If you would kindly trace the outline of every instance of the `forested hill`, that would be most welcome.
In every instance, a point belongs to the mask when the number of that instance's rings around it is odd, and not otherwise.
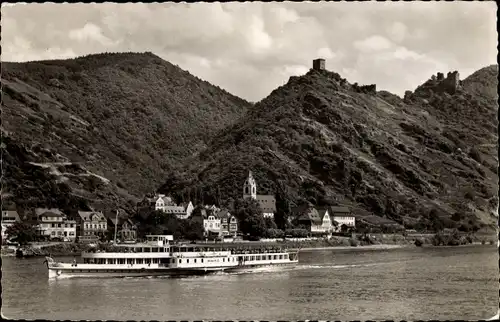
[[[5,141],[2,147],[11,156],[10,163],[4,163],[5,177],[1,198],[5,201],[26,203],[30,205],[47,203],[48,192],[38,186],[39,178],[30,177],[27,168],[38,167],[48,173],[61,185],[67,185],[73,193],[91,203],[114,199],[107,195],[109,191],[96,190],[92,192],[73,175],[55,175],[53,163],[71,163],[103,178],[102,182],[117,188],[130,197],[141,197],[147,192],[154,191],[164,180],[169,169],[205,148],[209,138],[244,114],[251,104],[229,93],[150,53],[120,53],[91,55],[74,59],[20,63],[2,63],[3,108],[2,113],[2,134],[10,139]],[[45,165],[17,164],[22,160]],[[36,197],[26,201],[26,195],[35,192]]]
[[[386,91],[376,91],[376,85],[360,86],[349,82],[334,72],[312,70],[303,76],[290,78],[287,84],[276,89],[235,124],[229,126],[213,139],[205,151],[194,157],[184,166],[171,172],[160,191],[175,194],[179,199],[202,195],[205,202],[227,201],[241,196],[243,182],[251,169],[258,183],[258,194],[273,193],[277,195],[280,216],[288,212],[290,205],[308,202],[319,205],[342,203],[354,206],[362,211],[393,219],[410,227],[427,224],[435,219],[450,227],[462,226],[496,225],[495,213],[498,204],[497,147],[497,85],[498,65],[483,68],[461,82],[458,73],[436,74],[413,91],[408,91],[403,99]]]

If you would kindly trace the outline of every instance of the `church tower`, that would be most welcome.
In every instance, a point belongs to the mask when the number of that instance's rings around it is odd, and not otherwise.
[[[256,183],[255,179],[254,179],[251,171],[249,171],[249,175],[247,179],[245,181],[243,189],[243,198],[245,199],[249,197],[251,197],[253,199],[257,199],[256,190]]]

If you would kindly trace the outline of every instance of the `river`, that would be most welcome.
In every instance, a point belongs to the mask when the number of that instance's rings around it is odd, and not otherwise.
[[[48,280],[43,258],[19,259],[8,257],[2,257],[2,313],[4,317],[19,319],[77,320],[305,320],[377,320],[381,319],[400,320],[460,319],[471,320],[490,318],[497,313],[499,301],[499,285],[498,252],[496,246],[480,245],[477,246],[426,248],[406,248],[386,250],[370,250],[362,249],[305,251],[300,253],[300,264],[293,268],[258,269],[236,274],[225,273],[209,276],[177,278],[68,279]]]

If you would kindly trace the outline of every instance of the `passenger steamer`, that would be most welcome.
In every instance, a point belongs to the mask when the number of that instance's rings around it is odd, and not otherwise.
[[[241,251],[225,248],[204,250],[195,245],[173,245],[168,241],[171,236],[159,235],[149,235],[146,243],[115,245],[116,249],[111,252],[99,251],[82,253],[83,263],[60,263],[49,257],[45,258],[49,273],[49,278],[68,277],[128,277],[174,275],[199,275],[222,271],[231,272],[255,267],[294,264],[298,263],[298,251],[266,250]]]

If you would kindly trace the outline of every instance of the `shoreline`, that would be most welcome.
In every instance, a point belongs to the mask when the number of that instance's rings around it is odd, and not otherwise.
[[[429,238],[420,238],[410,237],[410,238],[395,234],[390,234],[367,239],[344,237],[335,237],[328,239],[304,240],[297,240],[293,241],[289,240],[266,241],[246,243],[216,243],[212,246],[234,247],[239,248],[279,247],[291,250],[306,251],[329,250],[389,250],[393,249],[421,247],[425,248],[432,247],[445,247],[476,246],[480,245],[487,246],[492,246],[491,242],[480,242],[476,239],[470,243],[464,244],[444,246],[446,245],[433,246]],[[27,245],[19,248],[24,252],[24,258],[49,256],[58,257],[80,257],[83,251],[89,250],[89,245],[84,244],[66,243],[42,246],[34,245]],[[10,248],[2,247],[1,257],[8,256],[15,256],[16,250]],[[421,245],[417,246],[415,241],[420,239]],[[210,246],[208,245],[199,243],[200,246]]]
[[[427,245],[418,247],[413,244],[378,244],[370,245],[348,246],[340,245],[334,246],[302,247],[298,248],[294,247],[290,247],[289,250],[306,251],[338,250],[388,250],[408,248],[454,248],[461,247],[484,246],[493,246],[489,244],[473,243],[471,244],[451,246],[439,246]],[[53,257],[80,257],[82,252],[54,252],[50,254]],[[47,254],[33,254],[22,257],[23,258],[32,258],[36,257],[41,258],[49,255]],[[1,257],[16,257],[14,253],[5,253],[3,251]]]
[[[307,247],[301,248],[298,250],[303,251],[326,250],[331,250],[336,249],[340,250],[361,249],[370,249],[379,250],[396,249],[403,248],[416,247],[415,245],[409,244],[377,244],[375,245],[371,245],[349,246],[341,246],[343,245],[335,246],[312,247]]]

